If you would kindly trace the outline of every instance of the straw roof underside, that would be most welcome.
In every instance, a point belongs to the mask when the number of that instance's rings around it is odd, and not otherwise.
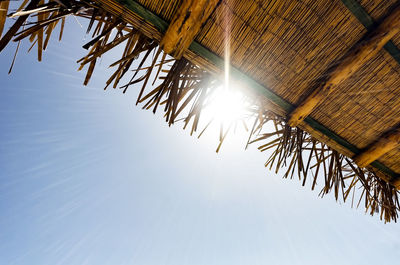
[[[89,82],[97,61],[103,54],[117,46],[123,48],[122,57],[109,66],[116,70],[106,82],[106,87],[121,88],[124,94],[129,87],[142,83],[136,103],[155,112],[162,107],[166,121],[171,125],[178,121],[184,121],[184,128],[190,128],[191,134],[199,131],[199,138],[212,120],[200,131],[199,122],[202,110],[209,103],[220,84],[215,74],[222,73],[224,63],[222,53],[226,52],[226,43],[223,36],[229,38],[232,63],[235,67],[230,69],[235,80],[251,90],[247,91],[245,100],[249,113],[241,120],[245,127],[250,120],[252,125],[247,143],[258,143],[260,151],[272,151],[264,166],[277,171],[285,167],[284,178],[298,177],[304,186],[309,179],[313,188],[322,182],[321,196],[333,192],[336,199],[350,200],[358,205],[362,202],[370,214],[378,213],[385,222],[397,220],[399,208],[399,181],[371,167],[360,166],[350,159],[359,149],[320,125],[313,118],[292,128],[285,119],[287,112],[316,84],[326,71],[319,69],[320,64],[327,67],[338,60],[330,61],[329,54],[324,53],[324,49],[341,56],[337,49],[348,50],[357,40],[349,37],[363,34],[363,28],[358,32],[339,37],[340,32],[335,22],[329,23],[331,30],[325,32],[322,26],[326,26],[333,11],[338,18],[343,7],[334,3],[322,6],[296,2],[287,3],[271,2],[264,6],[252,3],[240,5],[230,2],[215,2],[209,12],[215,11],[207,21],[208,15],[198,13],[199,17],[186,20],[197,21],[204,15],[203,26],[198,38],[181,57],[167,59],[163,45],[165,38],[174,25],[153,14],[133,1],[71,0],[67,2],[33,0],[24,2],[17,12],[8,15],[17,18],[0,40],[0,52],[13,40],[17,42],[27,38],[36,45],[40,61],[56,24],[61,22],[60,35],[61,39],[66,16],[72,15],[90,19],[86,32],[94,38],[82,47],[89,50],[87,55],[77,61],[80,65],[79,70],[86,69],[85,86]],[[353,126],[357,120],[361,124],[367,121],[354,118],[361,111],[355,107],[361,106],[366,110],[363,94],[370,95],[373,91],[364,88],[357,91],[352,87],[363,85],[351,83],[367,78],[365,84],[369,89],[368,64],[372,68],[381,55],[373,53],[376,57],[342,86],[352,90],[353,101],[348,101],[349,93],[340,92],[330,101],[326,99],[325,105],[331,104],[338,109],[335,119],[343,119],[341,113],[344,109]],[[180,2],[153,2],[146,8],[160,9],[160,15],[168,21],[174,13],[174,22]],[[363,12],[364,19],[352,8],[353,0],[342,0],[369,31],[374,23],[367,13]],[[140,54],[144,55],[140,60],[129,82],[121,87],[120,80],[129,70]],[[217,153],[231,127],[236,127],[236,123],[220,127],[220,140]],[[382,67],[371,71],[381,71],[388,66],[396,68],[398,63],[386,60],[383,53]],[[363,142],[353,135],[359,132],[338,127],[341,134],[352,132],[349,137],[354,137],[361,146]],[[0,25],[4,22],[8,2],[2,2],[2,11],[0,15]],[[394,43],[390,43],[389,52],[400,62]],[[339,20],[348,24],[355,22],[343,12]],[[154,81],[162,80],[161,84],[152,87],[148,82],[155,73]],[[313,116],[322,115],[320,121],[327,117],[320,108],[314,111]],[[386,168],[375,161],[373,165],[385,172]],[[338,97],[350,105],[338,106]],[[238,10],[249,10],[248,15],[240,15]],[[359,199],[355,199],[355,190],[360,190]],[[396,19],[400,9],[389,17]],[[304,50],[303,47],[313,46],[312,51]],[[366,139],[372,135],[363,135],[362,141]],[[299,67],[299,60],[307,61]],[[186,18],[188,13],[178,11]],[[184,26],[177,25],[178,32]],[[330,116],[326,124],[334,119]],[[285,80],[291,76],[291,83]],[[317,77],[309,78],[312,73]],[[148,60],[150,53],[153,58]],[[381,75],[376,73],[374,78]]]
[[[340,61],[343,55],[362,38],[367,31],[352,13],[338,0],[315,1],[311,0],[295,1],[243,1],[223,0],[205,24],[196,39],[201,45],[224,58],[225,38],[229,38],[231,64],[261,83],[291,103],[296,105],[315,88],[321,78],[325,76],[329,67]],[[343,83],[316,108],[310,116],[358,148],[363,149],[380,137],[383,133],[398,125],[400,121],[400,65],[387,51],[383,50],[349,79]],[[181,1],[167,0],[139,0],[141,4],[165,20],[169,22]],[[396,1],[376,1],[371,0],[359,2],[376,22],[390,12]],[[378,160],[396,172],[400,172],[400,148],[396,148]],[[392,40],[400,48],[400,34]]]

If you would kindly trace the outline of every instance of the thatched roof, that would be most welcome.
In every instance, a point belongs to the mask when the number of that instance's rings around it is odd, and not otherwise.
[[[397,197],[400,184],[400,115],[400,49],[400,9],[395,1],[320,0],[267,1],[207,0],[113,0],[60,0],[55,1],[32,0],[23,2],[23,10],[8,12],[17,19],[0,41],[0,51],[13,39],[17,41],[27,37],[38,46],[39,60],[57,23],[63,25],[65,16],[74,15],[90,19],[89,27],[94,39],[85,46],[90,51],[87,56],[78,61],[82,67],[89,66],[84,84],[88,83],[98,57],[116,46],[123,45],[125,49],[120,60],[114,64],[116,71],[107,82],[107,86],[119,87],[120,78],[126,74],[139,54],[144,54],[138,68],[147,67],[145,73],[139,69],[123,90],[144,82],[137,102],[155,111],[160,104],[165,113],[166,119],[172,125],[185,112],[184,122],[193,132],[203,130],[199,127],[200,113],[220,74],[226,66],[224,59],[229,56],[231,77],[245,88],[252,103],[250,112],[257,117],[252,125],[250,142],[260,143],[260,150],[274,150],[266,165],[286,169],[286,177],[298,176],[304,185],[308,177],[314,189],[318,177],[325,181],[321,195],[333,190],[337,199],[341,196],[345,201],[357,187],[361,187],[360,197],[369,213],[379,212],[385,221],[396,220],[399,203]],[[5,20],[9,1],[1,1],[0,22],[0,35]],[[149,78],[155,74],[162,77],[163,83],[151,89]],[[36,22],[22,29],[29,16],[38,12]],[[263,132],[263,125],[272,121],[275,125],[274,132]],[[165,68],[168,58],[166,52],[176,59],[171,68]],[[151,51],[156,54],[151,61]]]

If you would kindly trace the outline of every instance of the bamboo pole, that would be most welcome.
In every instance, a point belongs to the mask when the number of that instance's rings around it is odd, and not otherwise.
[[[356,156],[354,159],[358,166],[362,167],[366,167],[367,166],[372,162],[376,160],[383,155],[390,151],[396,147],[400,144],[400,131],[399,129],[391,133],[386,136],[379,139],[374,143],[367,148],[364,152]]]
[[[299,125],[313,110],[319,104],[342,82],[350,77],[355,72],[361,68],[365,63],[377,54],[390,39],[400,31],[400,7],[397,7],[376,29],[367,34],[364,39],[354,46],[343,60],[336,68],[332,70],[326,81],[316,89],[302,102],[292,112],[289,116],[289,125],[295,127]]]
[[[218,0],[185,0],[180,6],[173,18],[165,34],[160,43],[160,47],[163,47],[164,52],[171,55],[177,59],[181,58],[184,52],[190,45],[199,31],[204,22],[207,20],[218,3]]]

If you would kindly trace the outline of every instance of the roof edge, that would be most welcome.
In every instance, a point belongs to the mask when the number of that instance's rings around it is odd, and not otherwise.
[[[234,77],[239,81],[255,92],[264,96],[281,108],[284,112],[289,113],[296,107],[278,95],[276,94],[270,89],[259,83],[251,77],[241,71],[237,68],[231,65],[230,70]],[[134,0],[112,0],[124,6],[151,24],[162,33],[166,31],[169,23]],[[308,117],[303,121],[310,127],[326,136],[342,147],[346,149],[355,155],[360,155],[363,151],[317,121],[310,117]],[[189,48],[190,51],[202,57],[223,71],[224,68],[225,60],[196,41],[193,41]],[[388,181],[394,181],[400,178],[400,174],[396,172],[377,160],[376,160],[370,164],[370,165],[388,175],[392,178]],[[370,25],[372,19],[364,10],[359,12],[363,18],[364,25]],[[358,8],[353,0],[342,0],[342,2],[347,2],[349,6],[354,6]]]

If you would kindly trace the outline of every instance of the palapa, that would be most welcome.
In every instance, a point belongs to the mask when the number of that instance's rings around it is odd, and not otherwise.
[[[257,143],[261,151],[269,150],[271,154],[264,165],[276,171],[283,169],[287,178],[298,177],[304,186],[308,179],[313,189],[322,183],[321,196],[333,191],[336,199],[350,200],[363,205],[370,214],[378,213],[386,221],[397,220],[399,207],[398,192],[400,185],[400,126],[400,49],[400,9],[396,1],[358,0],[278,0],[272,1],[204,0],[23,0],[18,10],[10,10],[9,0],[0,2],[0,52],[12,41],[19,42],[27,37],[37,48],[39,62],[55,29],[59,27],[61,40],[66,17],[71,15],[88,19],[87,33],[91,33],[93,39],[83,46],[89,53],[78,61],[79,69],[88,68],[84,83],[88,84],[95,68],[97,60],[106,52],[118,46],[124,47],[121,58],[111,65],[115,70],[104,87],[122,88],[123,92],[137,86],[141,87],[136,103],[155,112],[161,107],[167,122],[171,125],[180,120],[195,133],[202,134],[210,122],[202,127],[202,112],[221,83],[220,76],[228,68],[235,83],[240,84],[245,92],[248,109],[242,121],[251,128],[248,144]],[[219,148],[233,124],[222,127]],[[7,16],[15,19],[10,28],[3,30]],[[124,75],[131,79],[127,83],[119,84]],[[128,70],[136,68],[133,74]]]

